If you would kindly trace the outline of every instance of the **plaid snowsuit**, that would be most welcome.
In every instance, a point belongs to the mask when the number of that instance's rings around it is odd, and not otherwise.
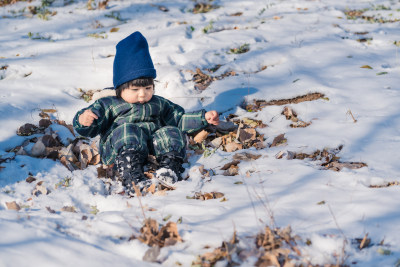
[[[113,163],[117,155],[123,150],[128,148],[132,148],[136,151],[147,156],[150,153],[157,157],[168,152],[176,151],[183,157],[185,156],[186,138],[184,134],[194,132],[209,125],[205,119],[205,110],[190,113],[186,113],[182,107],[160,96],[153,95],[149,102],[142,104],[138,103],[132,104],[126,102],[122,99],[114,96],[105,97],[98,100],[88,107],[79,111],[75,116],[73,122],[74,128],[80,135],[88,137],[94,137],[100,134],[100,153],[103,164],[109,165]],[[89,109],[98,116],[91,126],[85,127],[79,123],[79,117],[86,109]]]

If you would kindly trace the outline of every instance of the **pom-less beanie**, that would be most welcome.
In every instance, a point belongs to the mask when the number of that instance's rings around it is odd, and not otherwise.
[[[116,53],[113,66],[113,83],[115,89],[122,84],[135,79],[142,77],[147,77],[156,78],[156,71],[153,64],[149,51],[148,43],[144,36],[139,32],[135,32],[119,42],[116,47]]]

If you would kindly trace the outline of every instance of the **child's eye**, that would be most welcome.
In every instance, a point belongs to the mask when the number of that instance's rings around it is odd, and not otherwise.
[[[152,89],[151,85],[150,87],[146,87],[146,90],[151,90]]]

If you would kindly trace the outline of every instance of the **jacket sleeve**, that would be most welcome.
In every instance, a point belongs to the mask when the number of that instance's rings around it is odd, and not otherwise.
[[[205,110],[201,110],[196,112],[185,113],[184,109],[180,106],[168,100],[164,99],[164,103],[162,111],[162,118],[166,125],[177,126],[181,131],[185,133],[189,133],[189,134],[206,127],[208,124],[205,118]]]
[[[73,125],[75,130],[81,135],[87,137],[94,137],[104,132],[107,127],[110,115],[105,106],[103,102],[102,102],[98,100],[88,107],[78,111],[73,120]],[[84,111],[89,109],[95,114],[96,114],[99,118],[94,120],[91,126],[84,126],[79,123],[79,117]]]

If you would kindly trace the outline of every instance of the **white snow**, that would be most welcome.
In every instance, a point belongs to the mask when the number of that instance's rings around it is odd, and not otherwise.
[[[235,229],[243,247],[250,236],[256,236],[266,225],[282,227],[290,226],[303,241],[298,244],[303,256],[313,264],[335,263],[338,259],[351,266],[396,266],[400,257],[400,239],[399,186],[376,188],[368,187],[399,181],[400,165],[400,50],[400,22],[372,23],[362,19],[347,19],[344,11],[368,9],[363,15],[390,20],[400,19],[400,1],[396,0],[265,0],[216,0],[211,3],[221,7],[208,13],[194,14],[190,12],[196,2],[183,0],[131,0],[109,1],[106,10],[87,10],[87,0],[57,1],[45,8],[58,13],[44,21],[28,11],[28,6],[40,6],[43,2],[35,0],[0,7],[0,159],[12,158],[1,163],[0,176],[0,266],[178,266],[190,266],[197,256],[212,250],[231,238]],[[218,150],[209,157],[192,156],[186,168],[190,179],[176,183],[177,189],[164,196],[148,195],[141,199],[146,215],[161,223],[167,215],[175,222],[182,218],[177,230],[185,242],[161,249],[157,263],[143,262],[142,258],[149,247],[137,240],[128,241],[131,235],[138,234],[144,218],[138,199],[116,194],[109,194],[103,180],[98,179],[95,165],[81,171],[70,172],[59,162],[9,152],[27,139],[16,135],[16,129],[26,123],[38,124],[40,109],[57,109],[56,118],[71,123],[76,112],[89,104],[79,98],[79,90],[101,89],[112,85],[112,64],[117,42],[135,31],[141,31],[148,41],[157,72],[156,93],[182,105],[186,110],[215,109],[222,113],[221,120],[230,114],[262,120],[268,127],[258,130],[266,139],[265,144],[271,143],[275,136],[284,133],[288,143],[283,146],[247,151],[262,155],[258,160],[239,163],[239,176],[223,176],[220,167],[232,160],[233,154]],[[357,170],[343,169],[340,173],[321,169],[316,161],[275,159],[280,150],[310,153],[318,149],[336,148],[342,144],[343,149],[338,155],[343,161],[364,162],[369,166]],[[313,122],[308,128],[293,128],[281,113],[284,106],[269,106],[256,113],[247,112],[238,106],[246,99],[250,104],[253,99],[274,100],[299,96],[314,92],[324,93],[327,98],[290,105],[302,120]],[[204,92],[195,91],[190,71],[214,67],[218,64],[222,65],[214,77],[233,70],[238,74],[213,82]],[[200,192],[223,192],[227,201],[188,199]],[[362,238],[368,233],[373,245],[360,251],[354,243],[355,238]],[[52,126],[66,144],[70,142],[70,132],[64,126]],[[32,192],[39,180],[51,192],[47,195],[32,196]],[[251,50],[243,54],[226,53],[247,43]],[[198,169],[200,165],[216,174],[204,180]],[[20,211],[7,210],[6,202],[16,201],[21,207]],[[61,211],[64,206],[74,206],[76,213]],[[253,265],[256,259],[249,257],[241,266]],[[30,184],[24,181],[30,174],[38,180]],[[159,11],[158,5],[168,7],[168,12]],[[96,33],[106,38],[95,38],[87,35]],[[113,27],[119,28],[118,32],[109,32]],[[229,16],[240,11],[242,16]],[[391,252],[383,255],[382,248]],[[356,41],[366,37],[366,42]],[[68,179],[68,186],[61,186]]]

